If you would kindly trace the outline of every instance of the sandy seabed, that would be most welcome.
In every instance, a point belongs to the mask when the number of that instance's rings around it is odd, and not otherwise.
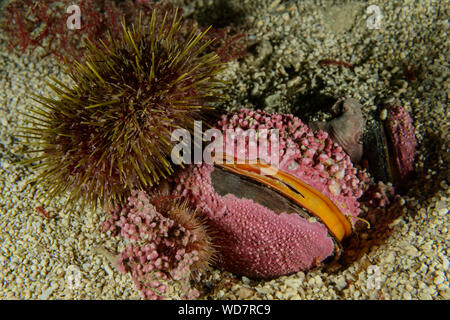
[[[362,241],[368,244],[360,257],[345,267],[333,272],[322,270],[298,273],[269,281],[256,281],[215,270],[204,276],[199,286],[203,298],[222,299],[449,299],[449,188],[449,119],[448,94],[450,85],[448,36],[449,24],[449,5],[444,1],[370,1],[371,5],[377,5],[382,15],[379,28],[373,28],[371,17],[374,13],[366,13],[369,3],[354,1],[279,1],[251,0],[222,2],[209,0],[173,1],[183,7],[186,13],[206,23],[229,20],[248,34],[252,47],[244,58],[230,63],[222,77],[233,82],[227,93],[231,97],[226,106],[229,110],[245,107],[292,113],[302,118],[326,100],[319,97],[353,97],[362,103],[364,115],[369,123],[383,114],[385,107],[394,101],[401,103],[413,117],[419,144],[416,166],[416,176],[395,208],[403,214],[390,223],[393,233],[383,241],[375,241],[378,233],[361,233]],[[0,259],[0,299],[141,299],[130,276],[122,274],[113,267],[108,252],[118,252],[125,246],[121,238],[110,238],[99,229],[105,217],[104,212],[63,213],[64,199],[57,199],[46,209],[52,217],[48,220],[34,209],[40,205],[41,188],[26,183],[36,172],[15,163],[23,158],[16,129],[24,123],[21,115],[32,102],[29,93],[51,94],[44,82],[50,75],[65,79],[51,59],[39,60],[39,52],[20,55],[7,51],[5,35],[0,34]],[[324,66],[318,62],[324,59],[341,60],[355,65],[353,70],[344,67]],[[415,80],[407,79],[404,72],[405,64],[418,72]],[[327,118],[327,105],[322,105],[314,117]],[[76,272],[81,276],[78,284],[70,283],[70,275]]]

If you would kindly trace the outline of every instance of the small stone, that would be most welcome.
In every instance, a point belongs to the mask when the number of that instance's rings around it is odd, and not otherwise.
[[[434,284],[438,285],[443,283],[445,280],[445,278],[441,275],[437,275],[434,279]]]
[[[395,259],[395,253],[391,251],[390,252],[389,251],[385,257],[386,264],[387,263],[393,263]]]
[[[409,246],[408,247],[406,253],[411,256],[414,257],[418,255],[418,251],[417,248],[411,245]]]
[[[430,294],[423,292],[419,294],[419,299],[422,300],[432,300],[432,296]]]
[[[284,298],[287,299],[292,299],[293,296],[297,296],[298,295],[298,291],[293,288],[287,288],[286,291]]]
[[[256,51],[257,56],[254,63],[258,66],[262,64],[266,58],[272,54],[273,52],[273,48],[269,40],[262,40],[258,45]]]
[[[424,274],[428,271],[428,266],[425,264],[421,264],[421,267],[417,270]]]
[[[441,290],[439,293],[444,299],[449,300],[450,298],[450,289],[448,288],[444,290]]]
[[[405,288],[408,292],[412,292],[414,289],[410,284],[406,284],[405,287]]]
[[[224,292],[225,291],[221,290],[217,293],[217,298],[219,298],[219,299],[223,297],[224,296]]]
[[[323,285],[323,282],[320,276],[316,276],[315,279],[315,283],[317,287],[319,287]]]
[[[444,257],[443,259],[442,266],[444,270],[447,270],[449,267],[449,262],[448,258]]]
[[[285,284],[289,287],[297,289],[299,287],[300,287],[303,281],[300,279],[287,279],[285,282]]]
[[[425,242],[425,244],[421,246],[421,249],[424,251],[430,251],[432,248],[431,244],[427,242],[426,244]]]
[[[291,88],[298,85],[299,83],[300,85],[301,79],[301,78],[297,76],[287,82],[287,87],[290,88]]]
[[[251,94],[253,96],[257,96],[259,92],[259,85],[256,81],[254,84],[253,90],[252,88],[250,95]]]
[[[39,297],[39,300],[47,300],[52,293],[53,293],[53,287],[51,286],[45,290]]]
[[[269,5],[268,10],[271,10],[275,8],[279,4],[281,0],[275,0]]]
[[[343,276],[339,276],[341,277],[338,277],[335,283],[336,285],[336,287],[338,291],[342,291],[343,289],[347,287],[348,284],[347,283],[344,277]]]
[[[273,107],[278,106],[281,102],[281,95],[278,93],[271,95],[267,97],[264,101],[265,105],[268,107]]]
[[[255,294],[255,291],[249,288],[245,287],[241,287],[237,292],[236,294],[239,299],[247,299]]]
[[[259,287],[255,289],[257,292],[263,295],[266,295],[270,293],[271,291],[271,289],[267,286],[263,286],[265,287]]]
[[[249,284],[250,283],[250,279],[244,276],[242,276],[242,282],[245,284]]]

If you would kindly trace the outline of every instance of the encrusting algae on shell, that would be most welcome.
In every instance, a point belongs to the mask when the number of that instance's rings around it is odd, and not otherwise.
[[[103,223],[103,232],[110,232],[112,236],[120,235],[129,241],[125,249],[119,254],[116,264],[117,269],[124,273],[129,271],[137,289],[141,291],[144,297],[150,299],[159,299],[167,296],[172,286],[179,286],[184,298],[192,299],[198,297],[198,291],[190,286],[190,279],[197,273],[206,271],[214,258],[214,249],[206,226],[193,210],[189,208],[177,198],[161,195],[150,196],[143,191],[133,191],[126,206],[122,208],[117,207],[109,212],[112,217]]]
[[[214,233],[210,243],[215,249],[215,259],[211,260],[213,265],[236,274],[256,279],[269,279],[313,268],[332,256],[338,259],[342,251],[341,241],[352,234],[360,213],[360,199],[365,192],[378,195],[377,186],[367,172],[354,166],[349,156],[340,145],[331,139],[325,131],[313,130],[292,114],[270,114],[260,110],[243,109],[223,116],[216,126],[221,131],[234,130],[233,143],[225,139],[222,153],[215,154],[215,164],[192,165],[170,179],[172,191],[169,195],[187,200],[190,205],[204,221],[205,226]],[[277,144],[273,145],[267,140],[265,145],[268,150],[277,147],[279,159],[275,172],[269,175],[272,153],[253,153],[255,145],[247,138],[244,145],[234,144],[251,129],[257,133],[272,128],[278,129]],[[376,200],[386,206],[387,194]],[[247,162],[239,163],[235,155],[243,157]]]
[[[338,144],[332,141],[325,132],[312,130],[298,118],[291,115],[269,114],[263,111],[243,109],[239,112],[223,116],[217,127],[222,130],[235,129],[237,136],[249,129],[257,130],[275,128],[279,130],[279,157],[278,173],[272,176],[264,176],[257,172],[266,163],[270,163],[270,159],[259,159],[253,165],[223,164],[214,165],[203,164],[189,168],[177,177],[174,184],[176,192],[189,200],[192,206],[204,213],[211,228],[217,232],[218,258],[216,265],[234,273],[254,278],[272,278],[302,270],[308,270],[339,250],[339,242],[345,237],[349,236],[360,212],[358,200],[371,182],[369,174],[354,167],[349,157]],[[221,174],[215,178],[221,168],[243,177],[243,182],[232,178],[228,193],[223,185],[228,180]],[[249,158],[251,145],[247,142],[241,151],[234,143],[234,154],[244,154],[249,162],[256,159]],[[282,201],[275,201],[274,191],[282,196]],[[249,180],[265,187],[250,187]],[[267,196],[274,200],[271,205],[265,202]],[[286,197],[293,202],[285,206]],[[317,217],[316,221],[312,222],[310,217]]]
[[[416,154],[417,142],[414,130],[413,121],[411,117],[404,107],[399,105],[394,105],[389,107],[385,125],[386,130],[389,137],[391,154],[389,158],[391,160],[392,174],[397,182],[400,184],[406,182],[414,170],[414,162]]]

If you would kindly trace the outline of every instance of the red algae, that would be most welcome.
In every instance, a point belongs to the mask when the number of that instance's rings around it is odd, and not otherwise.
[[[129,0],[118,3],[106,0],[85,0],[77,4],[82,12],[80,28],[72,30],[67,28],[67,22],[72,14],[66,12],[67,8],[74,4],[69,0],[45,0],[37,2],[32,0],[24,0],[10,2],[4,9],[5,14],[0,16],[0,27],[7,36],[10,49],[19,51],[23,54],[28,50],[42,49],[43,53],[42,57],[53,56],[61,60],[66,59],[70,61],[83,59],[85,50],[82,41],[87,39],[94,44],[98,44],[102,41],[106,41],[108,33],[115,34],[120,33],[122,20],[127,24],[137,24],[141,13],[143,19],[150,19],[155,9],[157,13],[157,19],[160,23],[164,18],[171,22],[176,12],[181,13],[181,9],[177,8],[166,2],[142,1],[133,2]],[[230,27],[225,28],[212,28],[202,41],[205,43],[211,40],[215,40],[210,49],[217,53],[223,62],[233,60],[244,56],[247,50],[245,33],[237,33]],[[186,39],[196,25],[194,21],[184,18],[181,22],[181,33]],[[207,28],[200,28],[203,32]]]

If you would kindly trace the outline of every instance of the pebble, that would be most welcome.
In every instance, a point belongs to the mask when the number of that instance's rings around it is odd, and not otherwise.
[[[244,284],[249,284],[250,283],[250,279],[244,276],[241,278],[241,279]]]
[[[256,51],[257,51],[257,57],[254,63],[257,66],[262,64],[268,56],[270,56],[273,52],[273,48],[270,42],[271,41],[263,40],[258,44]]]
[[[273,291],[273,288],[270,288],[269,286],[266,286],[262,287],[257,287],[255,288],[257,292],[263,295],[266,295]]]
[[[417,248],[411,245],[409,246],[408,247],[406,253],[412,257],[416,257],[418,255],[418,251]]]
[[[430,294],[423,292],[421,293],[419,293],[419,299],[422,300],[432,300],[432,296]]]
[[[224,297],[225,293],[224,290],[220,290],[217,294],[217,298],[220,299],[223,297]]]
[[[301,79],[301,78],[297,76],[298,77],[295,77],[287,82],[287,87],[290,88],[291,88],[298,85],[299,83],[300,85]]]
[[[441,290],[439,293],[444,299],[449,300],[450,298],[450,290],[448,287],[447,289]]]
[[[437,275],[434,279],[434,284],[438,285],[443,283],[445,280],[445,278],[441,275]]]
[[[290,278],[288,278],[285,282],[286,285],[292,288],[296,288],[296,289],[302,285],[303,281],[302,279]]]
[[[315,284],[317,287],[321,287],[323,284],[322,278],[320,276],[316,276],[315,279]]]
[[[271,95],[265,98],[264,102],[267,108],[272,108],[279,105],[281,102],[281,95],[278,93]]]
[[[53,292],[53,287],[49,286],[51,287],[49,287],[40,295],[39,299],[42,300],[47,300],[49,297]]]
[[[448,270],[449,268],[449,259],[445,257],[443,259],[442,266],[444,270]]]
[[[236,294],[237,294],[238,299],[247,299],[254,295],[255,291],[255,290],[246,287],[243,287],[239,288]]]
[[[344,277],[342,276],[339,277],[335,280],[336,288],[340,291],[347,287],[348,285]]]

